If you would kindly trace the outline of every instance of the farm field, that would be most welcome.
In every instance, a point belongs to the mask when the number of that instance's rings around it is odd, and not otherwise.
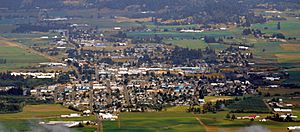
[[[103,125],[104,131],[117,131],[140,132],[161,131],[167,131],[171,132],[184,131],[202,131],[200,132],[205,131],[205,128],[201,125],[199,123],[194,116],[190,113],[175,111],[170,112],[166,111],[164,112],[157,112],[135,113],[121,113],[120,116],[120,122],[116,121],[107,121],[103,122]],[[96,127],[86,127],[84,128],[76,128],[75,130],[85,131],[90,132],[96,130]]]
[[[197,38],[197,39],[201,38],[205,36],[211,36],[218,37],[231,36],[232,34],[232,32],[228,31],[206,31],[208,32],[194,33],[189,33],[171,32],[127,32],[127,36],[129,37],[138,38],[148,37],[158,35],[162,37],[173,38],[190,39]]]
[[[103,124],[104,131],[140,131],[173,131],[181,131],[185,130],[192,131],[205,131],[205,127],[201,126],[194,116],[190,113],[174,111],[175,112],[159,112],[137,113],[120,113],[120,123],[117,121],[104,121]],[[19,113],[11,114],[0,114],[0,124],[5,125],[7,130],[17,130],[26,131],[38,128],[37,122],[43,120],[68,120],[72,121],[81,120],[95,120],[94,116],[77,118],[61,118],[57,117],[62,114],[77,113],[73,111],[58,105],[28,105],[24,107],[24,111]],[[92,132],[96,130],[96,126],[86,126],[88,127],[70,129],[70,131],[79,131]]]
[[[278,94],[280,95],[293,94],[291,93],[299,92],[300,90],[300,88],[259,88],[258,91],[263,93],[264,94],[270,93],[272,95]]]
[[[191,113],[181,112],[151,112],[147,113],[121,113],[121,129],[125,130],[126,131],[131,131],[131,130],[135,131],[136,130],[131,128],[137,128],[142,131],[154,131],[158,130],[163,131],[205,131],[204,127],[199,124],[199,123]]]
[[[252,128],[252,129],[256,128],[260,128],[262,130],[274,132],[279,132],[286,131],[286,128],[289,126],[297,125],[297,122],[291,123],[284,123],[271,121],[263,122],[257,121],[259,120],[271,115],[272,114],[267,114],[247,113],[248,114],[240,113],[234,113],[235,116],[238,117],[253,115],[257,115],[261,117],[260,118],[255,120],[256,121],[244,120],[239,120],[237,119],[233,121],[225,118],[228,113],[227,111],[222,111],[224,112],[219,112],[215,114],[212,113],[200,114],[197,115],[200,119],[206,126],[206,128],[210,131],[218,131],[231,132],[235,132],[246,131],[247,128]]]
[[[227,100],[234,99],[234,97],[232,96],[205,96],[204,100],[207,102],[216,102],[218,100]]]
[[[270,110],[264,102],[262,98],[256,97],[247,97],[243,99],[228,106],[228,108],[232,111],[238,112],[236,111],[242,112],[240,111],[247,113],[255,112],[260,113],[266,113],[271,112]]]
[[[204,41],[200,40],[166,40],[164,42],[166,43],[170,43],[177,46],[186,48],[195,49],[206,49],[204,48],[208,47],[208,43],[207,45]]]
[[[4,33],[6,34],[1,34],[0,36],[7,38],[9,38],[11,41],[21,43],[23,45],[28,46],[26,47],[35,46],[44,47],[49,46],[49,45],[52,41],[52,37],[56,36],[59,37],[59,35],[54,33],[32,33],[28,34],[24,33]],[[43,39],[40,37],[44,37],[45,36],[50,37],[47,39]]]
[[[43,57],[33,54],[23,49],[17,47],[5,46],[0,46],[0,58],[6,60],[6,63],[4,64],[0,64],[0,70],[8,70],[23,69],[34,64],[47,61],[47,59]],[[0,42],[1,44],[1,39]]]
[[[259,29],[264,32],[269,33],[282,33],[289,37],[300,37],[300,23],[298,19],[294,18],[289,18],[285,21],[280,21],[281,23],[281,29],[279,30],[277,29],[277,25],[278,21],[270,21],[264,24],[255,24],[251,27],[258,29]],[[267,27],[267,29],[264,28]]]
[[[46,104],[44,105],[27,105],[24,107],[22,112],[18,113],[4,114],[0,114],[0,132],[1,130],[10,131],[27,131],[40,128],[39,127],[38,122],[44,119],[53,118],[59,119],[57,118],[62,114],[64,114],[77,113],[73,111],[63,107],[61,105],[57,104]]]
[[[300,44],[282,44],[280,45],[283,50],[294,51],[300,51]]]
[[[0,114],[0,123],[1,121],[14,120],[16,119],[21,120],[40,119],[52,118],[55,117],[55,118],[61,115],[62,114],[64,114],[77,113],[64,107],[58,104],[46,104],[44,105],[26,105],[23,109],[23,111],[19,113],[5,114]]]

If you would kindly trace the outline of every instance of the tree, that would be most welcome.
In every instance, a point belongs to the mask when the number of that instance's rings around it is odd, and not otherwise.
[[[237,117],[233,114],[231,117],[231,120],[235,120],[236,118]]]
[[[229,112],[226,116],[227,119],[230,119],[230,115]]]
[[[279,21],[277,24],[277,29],[280,30],[281,28],[281,23]]]
[[[275,38],[281,39],[285,39],[285,35],[281,33],[274,33],[272,37]]]
[[[288,116],[285,118],[285,121],[290,122],[292,121],[292,117],[290,115],[286,115]]]
[[[244,35],[248,35],[252,34],[252,33],[251,29],[247,28],[248,29],[244,29],[242,33]]]
[[[205,42],[208,43],[216,43],[217,42],[215,38],[211,36],[205,36],[204,39]]]

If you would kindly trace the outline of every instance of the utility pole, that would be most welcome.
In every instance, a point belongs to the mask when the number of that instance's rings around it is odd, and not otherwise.
[[[95,114],[97,119],[97,132],[103,132],[103,124],[102,123],[103,119],[101,115],[97,114]]]

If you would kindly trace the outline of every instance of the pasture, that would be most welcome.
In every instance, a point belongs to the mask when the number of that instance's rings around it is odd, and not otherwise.
[[[29,51],[17,47],[7,46],[0,46],[0,58],[6,60],[6,63],[4,64],[0,64],[0,70],[8,70],[23,69],[27,67],[31,66],[38,63],[47,61],[47,59],[45,58],[34,54]],[[1,44],[1,39],[0,42]]]
[[[170,43],[177,46],[185,48],[196,49],[206,49],[204,48],[208,47],[208,43],[207,45],[204,41],[200,40],[165,40],[164,42],[168,44]]]
[[[258,91],[263,93],[264,94],[270,93],[268,94],[272,95],[276,95],[274,94],[281,95],[285,95],[292,94],[296,92],[299,92],[300,90],[300,88],[259,88]]]
[[[260,116],[259,118],[254,120],[255,121],[250,121],[249,119],[241,120],[237,119],[233,120],[227,119],[226,116],[228,113],[227,111],[223,111],[215,114],[213,113],[199,114],[197,115],[204,124],[205,124],[208,131],[217,131],[232,132],[236,132],[245,131],[248,127],[255,126],[259,126],[263,128],[266,130],[274,132],[280,132],[285,131],[288,126],[293,126],[299,124],[297,122],[293,122],[285,123],[272,121],[268,120],[267,122],[260,122],[259,120],[264,118],[268,116],[273,116],[270,114],[266,114],[250,113],[244,114],[246,113],[235,113],[233,114],[237,117],[247,116],[252,115],[256,115]],[[231,115],[234,113],[229,113]]]
[[[282,44],[280,45],[283,50],[294,51],[300,51],[300,44]]]
[[[262,98],[256,97],[247,97],[239,101],[229,105],[228,107],[231,111],[235,112],[252,113],[250,112],[263,113],[267,113],[271,112],[270,110],[264,102]]]
[[[189,33],[171,32],[155,32],[151,31],[153,32],[127,32],[127,36],[130,37],[135,38],[154,37],[156,35],[163,37],[169,38],[186,39],[190,39],[197,38],[195,39],[203,38],[205,36],[224,37],[225,36],[232,36],[232,33],[229,31],[210,31],[198,33]]]
[[[192,131],[190,132],[197,131],[205,131],[205,130],[204,126],[200,125],[199,123],[194,116],[190,113],[176,111],[168,112],[170,111],[166,111],[164,112],[156,112],[134,113],[121,113],[120,116],[120,122],[119,120],[115,121],[104,121],[103,124],[104,131],[116,131],[135,132],[139,132],[160,131],[168,131],[172,132],[181,131]],[[89,127],[80,128],[76,128],[75,130],[91,132],[96,130],[96,126],[87,126]]]
[[[121,113],[120,117],[121,123],[120,121],[121,127],[118,129],[113,129],[112,127],[108,128],[106,128],[106,130],[111,131],[117,130],[128,131],[178,131],[205,131],[204,127],[200,125],[198,121],[196,119],[191,113],[181,112],[148,112],[146,113]]]
[[[1,121],[14,120],[24,120],[41,119],[52,118],[56,118],[63,114],[77,113],[64,107],[58,104],[46,104],[44,105],[26,105],[23,109],[23,111],[18,113],[4,114],[0,114],[0,123]]]
[[[297,18],[293,18],[289,17],[286,21],[280,21],[281,23],[281,29],[279,30],[277,29],[277,25],[278,21],[270,21],[264,24],[254,24],[252,27],[252,28],[259,29],[264,32],[267,33],[273,34],[274,33],[282,33],[289,37],[300,37],[300,20],[296,19]]]

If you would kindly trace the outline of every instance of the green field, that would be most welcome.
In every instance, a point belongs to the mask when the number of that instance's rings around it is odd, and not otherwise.
[[[184,29],[192,28],[196,28],[200,26],[195,24],[187,25],[155,25],[152,23],[143,23],[147,25],[145,26],[150,29],[163,29],[172,30],[176,30],[178,28],[186,28]]]
[[[5,46],[0,46],[0,58],[2,59],[6,59],[6,63],[4,64],[0,64],[0,70],[9,70],[22,69],[37,63],[43,62],[47,61],[47,59],[43,57],[36,55],[17,47]]]
[[[168,44],[170,43],[174,45],[176,45],[180,47],[188,48],[193,49],[204,49],[209,46],[205,42],[201,40],[165,40],[164,42]]]
[[[284,21],[280,21],[281,23],[281,29],[279,30],[277,30],[277,25],[278,21],[270,21],[264,24],[256,24],[252,26],[252,27],[256,29],[260,29],[262,31],[266,33],[271,33],[269,34],[276,33],[282,33],[289,37],[300,37],[300,20],[299,20],[295,18],[288,18],[288,20]],[[269,29],[264,29],[266,27]]]
[[[24,45],[28,47],[32,46],[36,46],[43,47],[48,46],[49,48],[49,45],[52,41],[53,40],[52,37],[57,36],[59,37],[59,34],[53,33],[4,33],[6,34],[1,34],[0,36],[11,39],[12,40],[15,42],[17,42]],[[50,38],[46,39],[42,39],[39,37],[43,37],[43,36],[47,36]]]
[[[228,106],[228,108],[232,111],[239,111],[249,113],[253,112],[262,113],[266,113],[271,112],[268,108],[264,102],[262,98],[256,97],[248,97],[246,98],[245,98]]]
[[[137,113],[120,113],[120,128],[117,121],[104,121],[103,125],[104,131],[140,131],[155,131],[159,130],[164,131],[205,131],[204,127],[200,125],[194,116],[190,113],[174,111],[175,112],[159,112]],[[47,120],[95,120],[95,116],[76,118],[62,118],[58,117],[63,114],[77,113],[73,111],[65,108],[60,105],[53,104],[55,105],[29,105],[25,106],[23,112],[11,114],[0,114],[0,123],[5,129],[10,130],[28,131],[38,127],[37,123],[38,121]],[[91,131],[91,132],[96,130],[96,126],[87,126],[89,127],[71,129],[77,131]]]
[[[171,32],[127,32],[127,36],[129,37],[138,38],[149,37],[157,35],[163,37],[171,38],[188,39],[198,38],[197,39],[207,36],[221,37],[228,36],[232,36],[232,32],[228,31],[206,31],[208,32],[194,33],[189,33]]]
[[[254,120],[255,121],[251,121],[248,119],[242,120],[238,119],[232,120],[226,118],[226,115],[229,113],[225,111],[223,112],[219,112],[215,114],[211,113],[209,113],[197,115],[207,126],[208,124],[208,128],[215,130],[220,130],[224,129],[224,131],[237,131],[244,128],[244,127],[253,126],[261,126],[266,128],[273,132],[280,132],[285,131],[288,126],[294,126],[298,124],[297,122],[291,122],[287,123],[271,121],[269,120],[266,122],[260,122],[259,120],[264,118],[267,116],[273,116],[270,114],[264,114],[250,113],[246,114],[242,113],[235,113],[233,114],[237,117],[240,117],[252,115],[256,115],[260,116],[259,118]]]
[[[199,123],[194,116],[190,113],[174,111],[170,112],[166,111],[168,112],[156,112],[134,113],[121,113],[120,116],[120,128],[119,126],[119,122],[117,121],[105,121],[103,124],[104,131],[109,131],[113,132],[114,131],[143,132],[164,131],[176,132],[179,131],[201,131],[201,132],[205,131],[205,128],[199,124]],[[96,130],[96,128],[94,127],[87,127],[83,128],[78,128],[74,130],[77,130],[91,132]]]
[[[61,106],[62,105],[54,104],[49,104],[45,105],[26,105],[23,109],[23,111],[19,113],[5,114],[0,114],[0,132],[1,130],[10,131],[29,131],[31,130],[39,127],[37,123],[43,119],[52,118],[56,118],[60,116],[61,114],[65,114],[76,113],[73,111],[68,109]]]
[[[26,105],[23,109],[23,111],[19,113],[5,114],[0,114],[0,121],[15,120],[22,120],[39,119],[44,119],[49,118],[58,117],[62,114],[64,114],[77,113],[73,111],[63,107],[61,105],[57,104],[46,104],[44,105]]]

